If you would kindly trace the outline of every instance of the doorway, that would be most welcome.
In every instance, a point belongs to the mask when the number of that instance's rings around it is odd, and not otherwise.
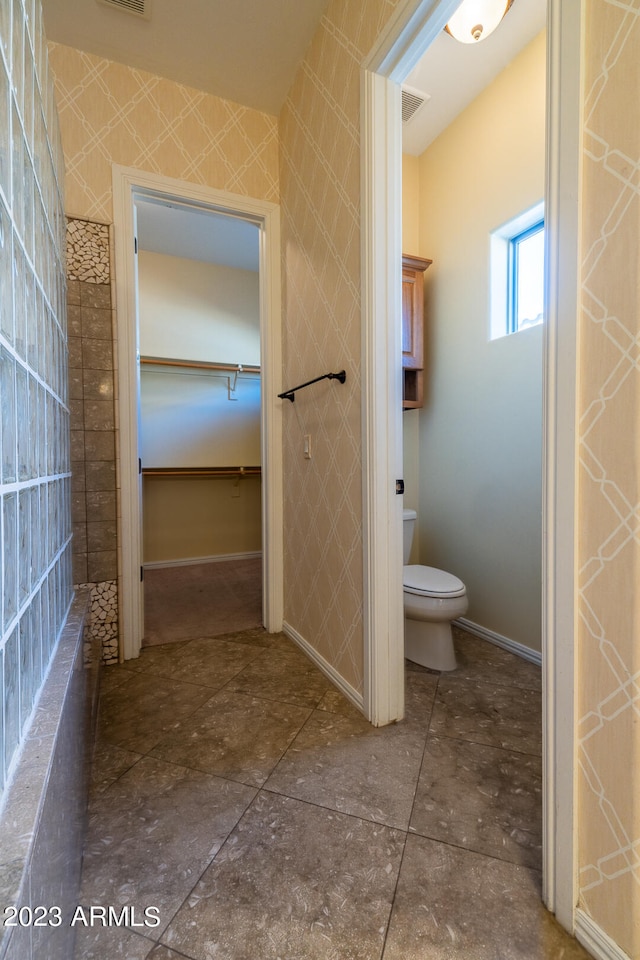
[[[138,331],[140,347],[140,449],[142,464],[142,491],[144,626],[144,646],[261,627],[262,621],[261,582],[261,500],[259,270],[259,227],[251,221],[145,196],[136,201]]]
[[[549,0],[547,21],[548,53],[546,214],[547,218],[544,429],[543,666],[544,790],[543,901],[567,929],[573,932],[576,889],[574,827],[575,779],[574,682],[575,566],[574,562],[576,359],[578,267],[578,185],[580,168],[580,74],[582,5],[580,0]],[[402,476],[400,342],[394,327],[400,301],[401,207],[400,85],[458,6],[458,0],[421,0],[401,7],[364,66],[362,89],[363,251],[364,403],[365,509],[364,562],[366,585],[365,701],[370,719],[380,725],[403,715],[403,655],[393,638],[402,635],[401,536],[402,526],[400,488],[395,481]]]
[[[113,176],[114,199],[115,257],[119,281],[117,289],[119,419],[120,497],[119,540],[121,552],[120,579],[120,617],[121,659],[139,656],[144,630],[143,551],[141,498],[142,480],[140,401],[140,352],[136,207],[142,203],[155,202],[205,214],[227,217],[251,225],[258,232],[259,312],[261,383],[260,423],[262,573],[262,623],[270,633],[282,628],[282,514],[281,425],[276,393],[281,381],[279,238],[279,211],[275,205],[114,165]]]

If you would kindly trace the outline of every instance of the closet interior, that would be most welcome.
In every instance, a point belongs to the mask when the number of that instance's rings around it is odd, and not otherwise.
[[[140,407],[140,433],[145,611],[145,645],[201,635],[213,635],[261,624],[261,464],[260,409],[261,399],[258,248],[258,227],[248,224],[247,238],[255,247],[250,259],[233,254],[232,245],[200,243],[195,251],[180,246],[174,228],[165,241],[156,230],[140,231],[146,210],[139,220],[138,284]],[[192,213],[198,224],[221,232],[232,218]],[[177,255],[185,248],[189,256]]]

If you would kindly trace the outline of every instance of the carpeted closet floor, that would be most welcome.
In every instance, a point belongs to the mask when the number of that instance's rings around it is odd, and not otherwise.
[[[145,632],[143,646],[162,644],[179,640],[245,630],[261,626],[262,620],[261,558],[242,559],[146,569],[144,583]]]

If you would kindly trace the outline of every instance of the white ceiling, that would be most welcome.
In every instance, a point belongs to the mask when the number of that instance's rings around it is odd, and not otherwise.
[[[241,269],[257,271],[259,267],[259,229],[256,224],[234,217],[171,203],[152,200],[136,200],[138,249],[186,259],[203,261]]]
[[[47,37],[51,40],[130,65],[275,115],[279,113],[299,64],[329,0],[144,0],[151,19],[144,19],[96,0],[42,0]],[[406,85],[428,94],[430,99],[403,128],[403,151],[418,156],[545,25],[546,0],[517,0],[494,34],[476,45],[460,44],[443,31],[407,79]],[[152,202],[140,204],[138,225],[140,248],[161,253],[257,270],[258,232],[255,226],[232,218]]]
[[[151,16],[148,20],[128,11],[107,6],[97,0],[42,0],[46,34],[48,39],[109,59],[129,65],[274,115],[278,114],[319,21],[329,0],[145,0]]]
[[[444,31],[439,35],[406,80],[405,85],[417,89],[431,97],[403,127],[403,152],[419,157],[427,147],[453,120],[508,64],[545,26],[547,0],[515,0],[514,4],[493,34],[476,44],[462,44]]]

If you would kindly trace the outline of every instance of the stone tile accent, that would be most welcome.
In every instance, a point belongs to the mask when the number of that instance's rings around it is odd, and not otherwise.
[[[71,452],[73,468],[72,504],[73,514],[73,555],[74,581],[91,589],[91,614],[88,629],[91,636],[101,641],[103,661],[113,663],[118,657],[117,536],[116,519],[115,430],[113,338],[109,228],[104,224],[70,218],[67,223],[67,252],[71,409]]]
[[[76,220],[69,220],[67,230],[67,260],[68,280],[91,282],[97,284],[108,284],[110,280],[109,239],[109,229],[107,225],[88,221]]]
[[[90,609],[87,627],[87,634],[90,639],[100,641],[102,649],[102,660],[106,663],[115,663],[118,659],[118,605],[117,582],[116,579],[97,583],[84,583],[79,585],[80,589],[90,589]]]

